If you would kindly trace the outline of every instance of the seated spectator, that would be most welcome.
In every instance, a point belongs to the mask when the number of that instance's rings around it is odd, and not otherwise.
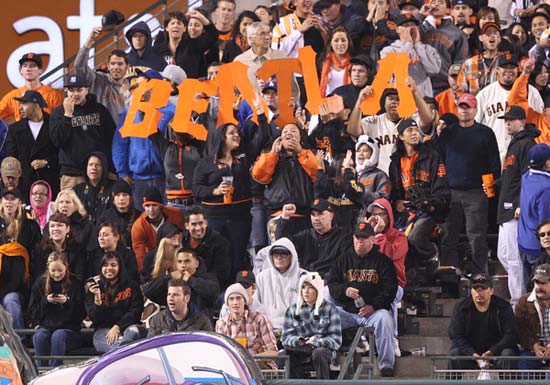
[[[146,22],[140,21],[127,30],[125,36],[131,47],[130,51],[128,54],[128,61],[130,66],[144,67],[146,69],[152,69],[161,72],[167,64],[163,57],[156,53],[152,48],[153,42],[150,29]]]
[[[54,207],[57,212],[66,215],[70,220],[70,225],[76,241],[79,244],[83,251],[88,251],[92,250],[97,246],[96,231],[94,225],[86,218],[86,211],[82,203],[75,193],[70,187],[61,191],[58,195],[54,203]]]
[[[545,220],[538,226],[537,231],[537,236],[539,240],[541,247],[542,258],[541,259],[541,264],[550,264],[550,220]]]
[[[33,344],[36,356],[64,356],[68,351],[76,349],[82,345],[82,338],[80,334],[80,325],[85,315],[84,308],[84,293],[81,281],[70,272],[68,262],[63,253],[55,251],[49,255],[46,265],[48,269],[33,285],[28,308],[31,320],[39,327],[33,337]],[[47,360],[37,360],[37,366],[50,366]],[[51,361],[51,366],[58,366],[62,364],[61,360],[57,359]]]
[[[230,313],[226,316],[217,320],[215,327],[216,332],[227,336],[233,339],[239,343],[253,355],[261,355],[272,356],[278,354],[276,341],[271,324],[265,315],[261,313],[257,313],[248,309],[249,295],[245,288],[241,285],[236,283],[229,286],[225,292],[224,299],[224,303],[228,306]]]
[[[359,222],[354,230],[353,243],[353,248],[341,255],[332,266],[327,281],[331,297],[338,306],[343,329],[361,326],[374,327],[374,333],[379,360],[380,375],[384,377],[394,377],[393,369],[395,360],[394,341],[394,321],[389,311],[396,294],[397,288],[396,271],[390,259],[379,251],[375,244],[375,231],[369,223]]]
[[[3,159],[0,168],[0,172],[2,180],[1,182],[2,188],[14,189],[19,187],[21,179],[22,172],[21,165],[20,161],[16,158],[9,156]]]
[[[192,292],[190,286],[183,280],[170,278],[167,284],[168,285],[166,297],[167,308],[163,311],[154,315],[149,322],[148,338],[158,335],[166,333],[189,331],[213,331],[212,322],[202,313],[201,313],[191,301]]]
[[[540,265],[535,268],[533,277],[534,287],[532,291],[522,296],[519,300],[515,308],[515,320],[516,324],[521,356],[532,357],[543,357],[547,356],[550,348],[550,319],[548,315],[550,308],[550,264],[545,263]],[[540,369],[544,366],[541,361],[521,360],[518,363],[518,369],[526,369],[531,370]]]
[[[296,206],[292,204],[287,204],[283,206],[283,212],[278,222],[276,233],[277,238],[286,237],[291,241],[296,248],[300,266],[309,271],[317,271],[323,276],[328,275],[329,270],[340,254],[351,246],[351,238],[349,235],[348,230],[342,227],[333,227],[333,220],[334,216],[333,209],[329,202],[323,199],[315,199],[311,205],[311,220],[312,228],[293,233],[291,219],[296,213]]]
[[[97,237],[98,247],[89,253],[87,259],[85,278],[93,277],[99,274],[101,267],[100,263],[106,253],[112,253],[117,254],[125,266],[127,277],[131,280],[138,282],[138,275],[136,258],[134,252],[128,247],[125,244],[121,237],[120,229],[116,223],[105,222],[98,226]]]
[[[74,191],[84,205],[89,219],[93,224],[99,224],[97,221],[102,212],[111,206],[112,197],[111,193],[113,181],[108,179],[109,169],[109,164],[104,154],[100,152],[93,152],[87,158],[85,162],[86,167],[85,174],[86,181],[75,186]]]
[[[316,371],[316,380],[330,379],[330,363],[335,358],[342,341],[340,319],[338,311],[333,304],[325,300],[323,296],[324,282],[318,273],[313,273],[306,273],[301,276],[299,281],[300,293],[295,304],[291,305],[286,311],[281,342],[286,352],[290,357],[290,378],[307,378],[305,370],[310,363]]]
[[[397,292],[392,304],[392,312],[394,320],[394,346],[396,356],[400,356],[400,350],[398,342],[398,305],[402,300],[407,279],[405,268],[407,254],[409,247],[406,234],[394,227],[394,214],[390,202],[383,198],[376,200],[367,207],[367,213],[370,215],[367,221],[373,228],[375,233],[374,243],[379,247],[380,252],[387,256],[393,263],[397,276]]]
[[[264,308],[266,316],[275,330],[282,329],[285,311],[296,299],[298,295],[298,289],[299,277],[305,270],[301,269],[298,260],[298,256],[295,248],[292,242],[286,238],[280,238],[271,245],[268,261],[269,266],[260,273],[256,279],[257,287],[253,300]]]
[[[74,276],[82,282],[85,278],[85,274],[86,258],[80,244],[76,241],[75,236],[72,230],[70,220],[66,215],[59,213],[55,213],[50,218],[44,229],[44,233],[41,242],[36,245],[34,249],[34,256],[30,272],[33,282],[46,271],[46,262],[52,252],[62,253],[67,261],[69,269]]]
[[[452,342],[450,356],[471,356],[480,358],[473,360],[449,360],[449,369],[482,369],[488,366],[486,361],[481,357],[494,356],[512,356],[516,355],[515,349],[517,341],[514,323],[514,315],[510,304],[505,300],[495,295],[493,290],[491,277],[480,272],[472,277],[470,295],[455,305],[449,327],[449,336]],[[513,369],[513,360],[498,360],[495,365],[500,369]]]
[[[138,271],[143,270],[143,262],[145,254],[155,248],[157,244],[157,232],[160,226],[165,222],[170,222],[181,228],[184,228],[184,222],[183,215],[179,209],[171,207],[164,206],[161,193],[154,187],[148,187],[144,192],[143,205],[144,211],[134,223],[132,227],[132,247],[136,255]]]
[[[253,258],[253,272],[256,276],[264,269],[269,266],[267,265],[269,264],[268,260],[270,245],[276,241],[276,229],[279,218],[273,218],[268,221],[267,226],[267,232],[269,239],[269,245],[263,248],[256,252]]]
[[[169,280],[174,279],[183,280],[190,287],[192,296],[192,302],[200,312],[210,315],[215,307],[215,302],[220,292],[219,285],[217,278],[214,273],[207,273],[205,264],[200,257],[192,249],[180,248],[176,254],[173,266],[158,275],[157,270],[162,270],[160,266],[163,261],[157,261],[152,275],[153,279],[143,286],[144,295],[154,302],[160,305],[165,305],[166,295],[168,289]]]
[[[112,195],[112,206],[101,213],[97,222],[99,224],[105,222],[114,222],[118,224],[122,234],[122,238],[128,246],[132,245],[131,233],[131,229],[134,222],[141,213],[135,209],[132,199],[132,189],[124,180],[120,179],[113,184],[111,191]]]
[[[175,270],[175,261],[176,251],[182,247],[182,229],[171,223],[167,222],[160,226],[157,233],[158,244],[156,248],[147,253],[144,258],[144,266],[140,273],[140,282],[144,284],[155,278]]]
[[[247,270],[238,272],[235,279],[235,283],[241,284],[246,290],[249,296],[250,301],[248,304],[249,309],[255,312],[259,312],[265,314],[265,310],[261,304],[254,300],[254,294],[257,288],[255,274],[251,271],[245,271]],[[219,314],[219,318],[222,318],[229,314],[229,310],[226,304],[224,303],[221,309]],[[265,248],[268,249],[268,247]]]
[[[351,57],[349,72],[350,83],[340,86],[331,93],[342,96],[344,104],[344,108],[352,110],[355,105],[360,92],[367,84],[371,72],[370,61],[368,57],[361,55]]]
[[[51,215],[54,213],[54,209],[52,201],[52,190],[50,185],[45,180],[39,180],[31,184],[29,202],[31,203],[26,208],[32,219],[34,219],[38,224],[42,232]]]
[[[102,354],[139,338],[140,334],[138,325],[143,309],[143,300],[140,288],[135,282],[128,279],[125,269],[125,265],[120,256],[108,251],[103,257],[100,263],[101,269],[99,279],[89,286],[89,290],[86,297],[85,304],[87,313],[93,323],[95,330],[93,338],[93,343],[96,350]]]
[[[229,242],[215,230],[211,229],[208,225],[208,221],[204,211],[200,206],[193,206],[186,212],[185,219],[185,227],[186,231],[182,242],[185,247],[189,247],[196,251],[197,255],[201,257],[205,263],[208,272],[214,272],[223,291],[230,283],[230,271],[231,267]]]

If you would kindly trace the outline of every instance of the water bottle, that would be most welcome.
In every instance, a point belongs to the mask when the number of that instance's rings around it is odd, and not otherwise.
[[[365,303],[364,299],[360,296],[358,298],[354,300],[355,306],[358,308],[364,307]]]

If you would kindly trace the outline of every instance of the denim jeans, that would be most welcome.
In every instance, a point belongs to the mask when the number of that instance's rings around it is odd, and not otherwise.
[[[137,325],[131,325],[127,327],[117,340],[110,344],[107,343],[107,335],[110,329],[111,328],[103,328],[96,330],[93,336],[93,344],[96,350],[100,353],[104,353],[136,340],[140,338],[140,331]]]
[[[22,303],[23,299],[21,294],[17,292],[10,292],[5,294],[1,301],[2,305],[7,312],[12,316],[13,321],[12,325],[14,329],[24,329],[24,322],[22,310]]]
[[[81,335],[76,331],[68,329],[58,329],[53,331],[40,327],[33,336],[33,345],[37,356],[47,356],[45,355],[60,356],[65,355],[67,351],[73,350],[79,348],[83,342]],[[51,366],[58,366],[63,364],[63,360],[51,360]],[[37,366],[48,366],[48,360],[37,360]]]

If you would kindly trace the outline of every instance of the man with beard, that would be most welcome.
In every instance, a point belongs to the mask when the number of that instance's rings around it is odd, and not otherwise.
[[[506,53],[498,58],[497,80],[484,88],[477,95],[478,109],[475,117],[475,121],[491,128],[494,132],[497,139],[501,162],[503,161],[509,144],[511,140],[511,136],[507,134],[504,125],[504,119],[498,119],[505,114],[509,94],[514,82],[518,76],[518,60],[516,56]],[[542,113],[544,104],[539,92],[533,86],[528,85],[528,98],[529,106],[535,110]]]

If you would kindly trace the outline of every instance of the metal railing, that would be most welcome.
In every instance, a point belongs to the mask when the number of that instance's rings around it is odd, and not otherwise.
[[[153,19],[159,20],[159,25],[151,31],[153,37],[157,33],[162,30],[163,22],[169,12],[177,10],[184,12],[195,7],[202,2],[199,0],[157,0],[157,1],[137,14],[132,18],[119,25],[96,40],[93,49],[95,50],[93,55],[90,55],[90,61],[94,62],[95,69],[107,63],[110,52],[115,49],[121,49],[125,50],[129,47],[124,36],[124,29],[139,20],[147,22]],[[53,69],[41,76],[41,81],[54,87],[61,88],[63,77],[68,74],[76,58],[77,52]],[[143,19],[148,13],[152,17]]]

